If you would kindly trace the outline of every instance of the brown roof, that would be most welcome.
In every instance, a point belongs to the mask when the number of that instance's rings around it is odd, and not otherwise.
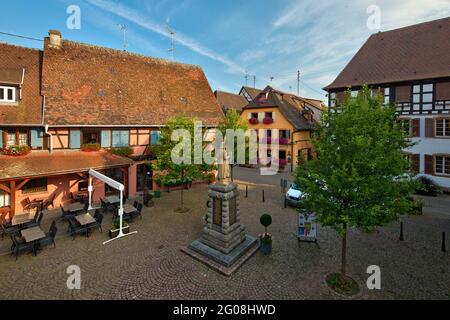
[[[303,114],[304,111],[308,109],[315,114],[314,119],[320,119],[320,114],[325,108],[321,101],[317,100],[304,98],[288,93],[277,90],[269,86],[268,86],[248,105],[242,109],[253,109],[269,107],[274,107],[278,108],[288,121],[293,125],[296,130],[313,130],[313,122],[307,119]],[[314,107],[319,110],[312,110],[311,107]],[[265,98],[261,102],[260,98]]]
[[[246,86],[243,86],[240,93],[241,93],[243,89],[249,94],[252,99],[254,99],[264,90],[260,89],[254,88]]]
[[[42,51],[0,43],[0,84],[7,84],[19,86],[22,82],[23,69],[25,71],[22,89],[22,97],[17,104],[0,104],[0,124],[25,124],[32,125],[41,124],[42,120],[42,111],[43,99],[40,93],[40,77],[41,71]]]
[[[220,106],[221,106],[223,110],[226,110],[232,108],[238,111],[239,112],[241,112],[243,107],[245,107],[248,103],[247,99],[243,96],[227,92],[219,91],[215,91],[215,95]]]
[[[181,113],[198,118],[208,125],[217,125],[222,113],[203,71],[200,67],[162,60],[116,50],[63,40],[61,49],[49,47],[47,37],[44,52],[43,80],[42,92],[46,96],[45,123],[51,125],[164,125],[169,118]]]
[[[82,172],[86,172],[90,169],[98,170],[110,168],[130,166],[133,162],[130,159],[111,154],[104,151],[90,153],[78,151],[54,151],[53,153],[43,152],[34,152],[19,159],[0,155],[0,180],[6,180],[24,177],[35,177]]]
[[[378,84],[412,80],[439,78],[450,76],[450,18],[445,18],[385,32],[381,32],[372,35],[339,75],[334,82],[324,88],[325,90],[343,88],[350,86],[359,86],[365,84]]]

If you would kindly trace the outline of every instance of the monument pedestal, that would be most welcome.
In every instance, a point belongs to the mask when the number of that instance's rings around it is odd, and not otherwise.
[[[204,228],[201,238],[193,242],[187,247],[181,249],[181,250],[225,275],[229,276],[235,271],[258,250],[259,246],[258,238],[253,237],[245,234],[245,228],[240,221],[240,200],[238,187],[233,183],[227,184],[215,184],[209,186],[209,203],[207,217],[208,222]]]

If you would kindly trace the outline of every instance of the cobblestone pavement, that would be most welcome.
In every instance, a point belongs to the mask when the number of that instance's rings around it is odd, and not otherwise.
[[[255,235],[264,230],[259,223],[259,216],[263,213],[272,213],[273,225],[269,228],[274,236],[273,252],[269,257],[258,252],[230,278],[226,278],[181,252],[180,248],[199,237],[203,223],[207,193],[207,186],[197,186],[185,193],[187,206],[192,209],[189,213],[181,214],[173,212],[179,202],[179,192],[163,193],[162,199],[156,199],[156,206],[143,211],[143,219],[131,224],[132,230],[139,233],[103,246],[112,216],[105,217],[103,233],[96,232],[89,238],[79,236],[74,240],[64,235],[67,227],[64,223],[58,223],[57,248],[47,247],[35,257],[30,254],[20,256],[17,261],[7,254],[11,241],[6,238],[0,242],[0,267],[5,274],[0,280],[0,299],[337,299],[341,298],[329,290],[324,283],[326,274],[339,270],[340,258],[340,239],[332,229],[318,227],[319,247],[313,244],[298,244],[296,237],[297,213],[292,209],[282,209],[282,195],[278,186],[279,177],[273,177],[273,186],[265,182],[266,202],[262,203],[261,187],[258,181],[249,181],[249,198],[245,198],[245,181],[250,180],[249,169],[239,169],[234,175],[240,179],[242,220],[250,234]],[[424,216],[403,218],[405,225],[405,242],[398,241],[399,223],[395,222],[369,235],[358,230],[351,231],[348,242],[348,272],[360,285],[362,289],[358,299],[450,299],[450,254],[441,252],[441,232],[446,231],[450,236],[450,214],[446,214],[450,208],[450,196],[425,199],[430,206],[437,202],[438,210],[426,206]],[[367,266],[380,265],[382,273],[382,290],[373,292],[365,288]],[[81,290],[68,290],[66,286],[67,277],[66,270],[69,265],[80,265],[82,279]],[[47,213],[43,227],[46,231],[51,220],[60,213]]]

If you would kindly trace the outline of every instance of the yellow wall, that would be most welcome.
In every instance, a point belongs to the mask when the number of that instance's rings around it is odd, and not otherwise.
[[[249,109],[243,110],[241,114],[241,118],[245,120],[247,124],[249,129],[267,129],[290,130],[291,134],[296,130],[291,123],[284,116],[278,108],[274,107],[260,107],[262,108]],[[304,131],[300,132],[295,132],[292,140],[289,141],[289,145],[285,146],[280,144],[280,150],[286,150],[286,154],[291,156],[294,166],[294,170],[298,162],[298,151],[300,150],[311,148],[312,150],[311,135],[310,131]],[[253,113],[263,113],[264,116],[260,116],[260,122],[255,125],[249,123],[249,114]],[[267,125],[262,122],[265,116],[265,112],[271,112],[275,115],[274,123]],[[304,154],[305,160],[307,156],[307,151],[305,150]],[[290,164],[286,169],[290,169]]]

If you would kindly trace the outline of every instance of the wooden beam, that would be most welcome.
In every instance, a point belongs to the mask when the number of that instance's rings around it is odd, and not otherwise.
[[[31,179],[27,179],[23,180],[20,184],[19,183],[16,187],[17,190],[21,190],[25,184],[29,182]]]
[[[6,185],[5,185],[2,183],[0,183],[0,190],[2,190],[6,192],[7,193],[11,193],[10,187],[9,189]]]
[[[87,179],[87,177],[85,173],[76,173],[76,175],[77,175],[83,179]]]
[[[11,210],[10,213],[10,218],[13,218],[15,214],[15,210],[16,192],[16,183],[15,181],[11,181],[10,186],[11,191],[10,196],[10,206]]]

